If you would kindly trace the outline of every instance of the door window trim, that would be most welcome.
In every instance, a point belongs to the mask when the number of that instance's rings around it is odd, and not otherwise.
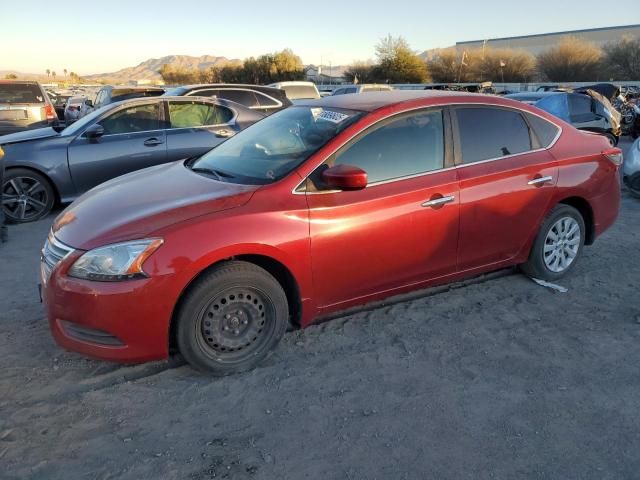
[[[451,116],[453,136],[455,164],[456,168],[464,168],[470,166],[531,154],[551,149],[556,143],[560,137],[563,131],[561,126],[551,121],[536,113],[509,106],[490,104],[479,104],[473,103],[471,104],[452,104],[450,109],[451,111]],[[477,106],[479,108],[493,108],[511,111],[519,113],[523,119],[529,130],[529,137],[533,149],[522,152],[466,163],[464,163],[461,155],[460,132],[455,111],[456,109],[473,108]],[[526,113],[534,115],[551,124],[559,128],[556,136],[550,144],[546,147],[542,147],[534,148],[534,143],[541,144],[537,138],[535,131],[527,120]]]
[[[455,131],[454,116],[451,110],[457,107],[474,106],[483,106],[504,108],[516,111],[522,114],[529,114],[534,115],[551,124],[558,128],[558,133],[552,142],[547,146],[536,150],[489,159],[474,163],[462,164],[455,165],[455,160],[453,166],[447,166],[447,160],[445,154],[445,168],[424,173],[417,176],[427,175],[461,168],[468,166],[509,158],[525,154],[533,153],[553,148],[559,139],[563,132],[562,126],[554,122],[535,112],[521,109],[515,106],[508,106],[485,102],[447,102],[445,103],[437,103],[424,106],[424,105],[393,113],[380,119],[368,127],[367,129],[387,119],[400,114],[412,112],[418,110],[432,108],[440,108],[447,111],[448,121],[445,121],[445,128],[449,127],[451,137],[446,137],[445,141],[453,147],[454,159],[456,154],[459,150],[459,146],[456,146],[454,140],[458,136]],[[295,195],[320,194],[336,193],[343,192],[343,190],[330,190],[315,192],[307,192],[305,188],[299,191],[300,187],[305,187],[309,176],[325,161],[362,132],[360,131],[355,133],[343,142],[313,168],[310,174],[306,176],[292,189],[291,193]],[[391,181],[401,181],[406,178],[396,178]],[[446,143],[444,148],[447,149]]]
[[[191,91],[184,96],[198,96],[197,94],[200,92],[210,90],[223,90],[244,91],[253,93],[257,95],[261,95],[277,103],[277,105],[267,106],[263,106],[259,105],[255,106],[247,106],[245,107],[253,110],[268,109],[275,109],[280,108],[284,105],[279,100],[269,95],[259,91],[247,88],[230,88],[211,87],[207,88],[204,88]],[[220,98],[226,100],[228,100],[222,97],[213,96],[216,98]],[[202,96],[209,99],[213,97],[207,96]],[[232,99],[227,101],[233,101]]]
[[[128,108],[135,106],[142,106],[161,103],[165,103],[165,101],[164,100],[157,102],[143,102],[121,106],[113,110],[110,110],[106,112],[95,121],[88,125],[82,132],[78,133],[74,139],[74,141],[80,137],[85,138],[84,133],[91,127],[96,124],[100,124],[103,120],[111,115]],[[144,133],[159,132],[159,131],[164,132],[168,129],[161,127],[157,129],[133,132],[129,132],[110,134],[105,134],[100,138]],[[160,127],[165,120],[164,108],[159,106],[159,113],[158,120]]]
[[[395,117],[410,115],[420,111],[439,110],[442,112],[443,131],[443,167],[438,169],[393,178],[369,183],[365,188],[416,178],[455,169],[453,144],[450,140],[452,133],[452,129],[451,116],[447,104],[435,105],[421,106],[398,112],[393,113],[379,120],[353,135],[338,147],[312,170],[312,172],[296,185],[292,191],[294,195],[307,194],[322,194],[343,192],[340,190],[323,190],[312,192],[307,191],[306,186],[310,176],[330,158],[334,156],[341,150],[348,147],[351,142],[367,135],[372,131],[382,127],[380,124],[395,121]]]

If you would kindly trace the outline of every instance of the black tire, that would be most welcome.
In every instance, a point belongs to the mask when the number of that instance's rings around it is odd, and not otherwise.
[[[530,253],[528,261],[520,267],[524,273],[531,277],[549,281],[554,281],[564,276],[574,267],[582,252],[584,246],[586,231],[584,220],[579,211],[569,205],[559,204],[554,207],[547,215],[539,231]],[[556,248],[548,239],[549,233],[560,220],[567,218],[571,218],[576,222],[579,228],[580,237],[577,246],[577,251],[568,266],[560,271],[554,271],[549,267],[545,261],[545,246]],[[561,248],[560,253],[552,252],[546,252],[552,255],[565,255]],[[571,236],[571,241],[575,242],[575,236]]]
[[[636,172],[636,173],[626,180],[626,185],[628,190],[631,195],[636,198],[640,198],[640,172]]]
[[[177,317],[176,337],[179,350],[187,362],[196,369],[220,376],[227,375],[251,369],[265,358],[281,339],[287,329],[289,317],[288,305],[285,293],[275,278],[262,268],[250,263],[238,261],[229,261],[216,266],[194,282],[183,299]]]
[[[44,175],[28,169],[16,168],[7,170],[4,176],[2,188],[2,205],[7,223],[25,223],[38,220],[50,213],[55,203],[55,193],[50,182]]]
[[[605,134],[605,135],[609,141],[609,142],[613,148],[614,147],[617,146],[618,142],[618,138],[612,134],[609,133]]]

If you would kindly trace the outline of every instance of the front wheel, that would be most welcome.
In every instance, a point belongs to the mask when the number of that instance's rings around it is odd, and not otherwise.
[[[5,171],[2,189],[2,205],[7,221],[11,223],[24,223],[38,220],[48,214],[53,208],[55,201],[54,191],[48,179],[36,172],[26,169],[16,168]]]
[[[544,221],[532,248],[528,261],[522,265],[522,269],[528,276],[549,281],[553,281],[565,275],[575,264],[583,249],[586,231],[584,220],[579,211],[568,205],[560,204],[553,208]]]
[[[199,370],[219,375],[226,375],[247,370],[258,364],[278,343],[286,331],[289,316],[287,299],[284,291],[276,279],[263,269],[253,264],[239,261],[229,261],[215,267],[196,281],[184,298],[177,316],[177,342],[179,350],[189,364]]]

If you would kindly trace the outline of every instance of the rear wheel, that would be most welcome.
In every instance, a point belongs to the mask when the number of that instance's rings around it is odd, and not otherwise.
[[[531,277],[552,281],[564,276],[575,264],[582,251],[584,244],[586,230],[584,220],[579,211],[569,205],[559,204],[548,214],[538,234],[531,251],[528,261],[522,265],[522,270]]]
[[[618,144],[618,140],[613,134],[607,133],[605,135],[609,142],[612,147],[616,146]]]
[[[274,277],[260,267],[246,262],[230,261],[215,267],[198,280],[186,295],[177,316],[177,341],[180,352],[191,366],[199,370],[210,372],[216,375],[226,375],[250,369],[260,362],[275,347],[286,331],[289,316],[287,299],[284,291]]]
[[[54,206],[55,198],[53,189],[47,178],[36,172],[26,169],[17,168],[5,171],[2,189],[2,205],[7,221],[13,223],[24,223],[37,220],[47,215]]]

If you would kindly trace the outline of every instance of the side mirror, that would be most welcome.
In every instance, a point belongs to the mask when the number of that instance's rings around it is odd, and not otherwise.
[[[89,107],[93,107],[93,103],[92,100],[88,99],[86,100],[85,100],[84,104]]]
[[[322,177],[327,186],[334,189],[345,190],[355,190],[364,189],[368,183],[367,173],[358,167],[349,165],[337,165],[327,169],[322,173]]]
[[[87,129],[84,134],[85,137],[91,140],[95,140],[99,138],[104,135],[104,128],[99,124],[94,124]]]

